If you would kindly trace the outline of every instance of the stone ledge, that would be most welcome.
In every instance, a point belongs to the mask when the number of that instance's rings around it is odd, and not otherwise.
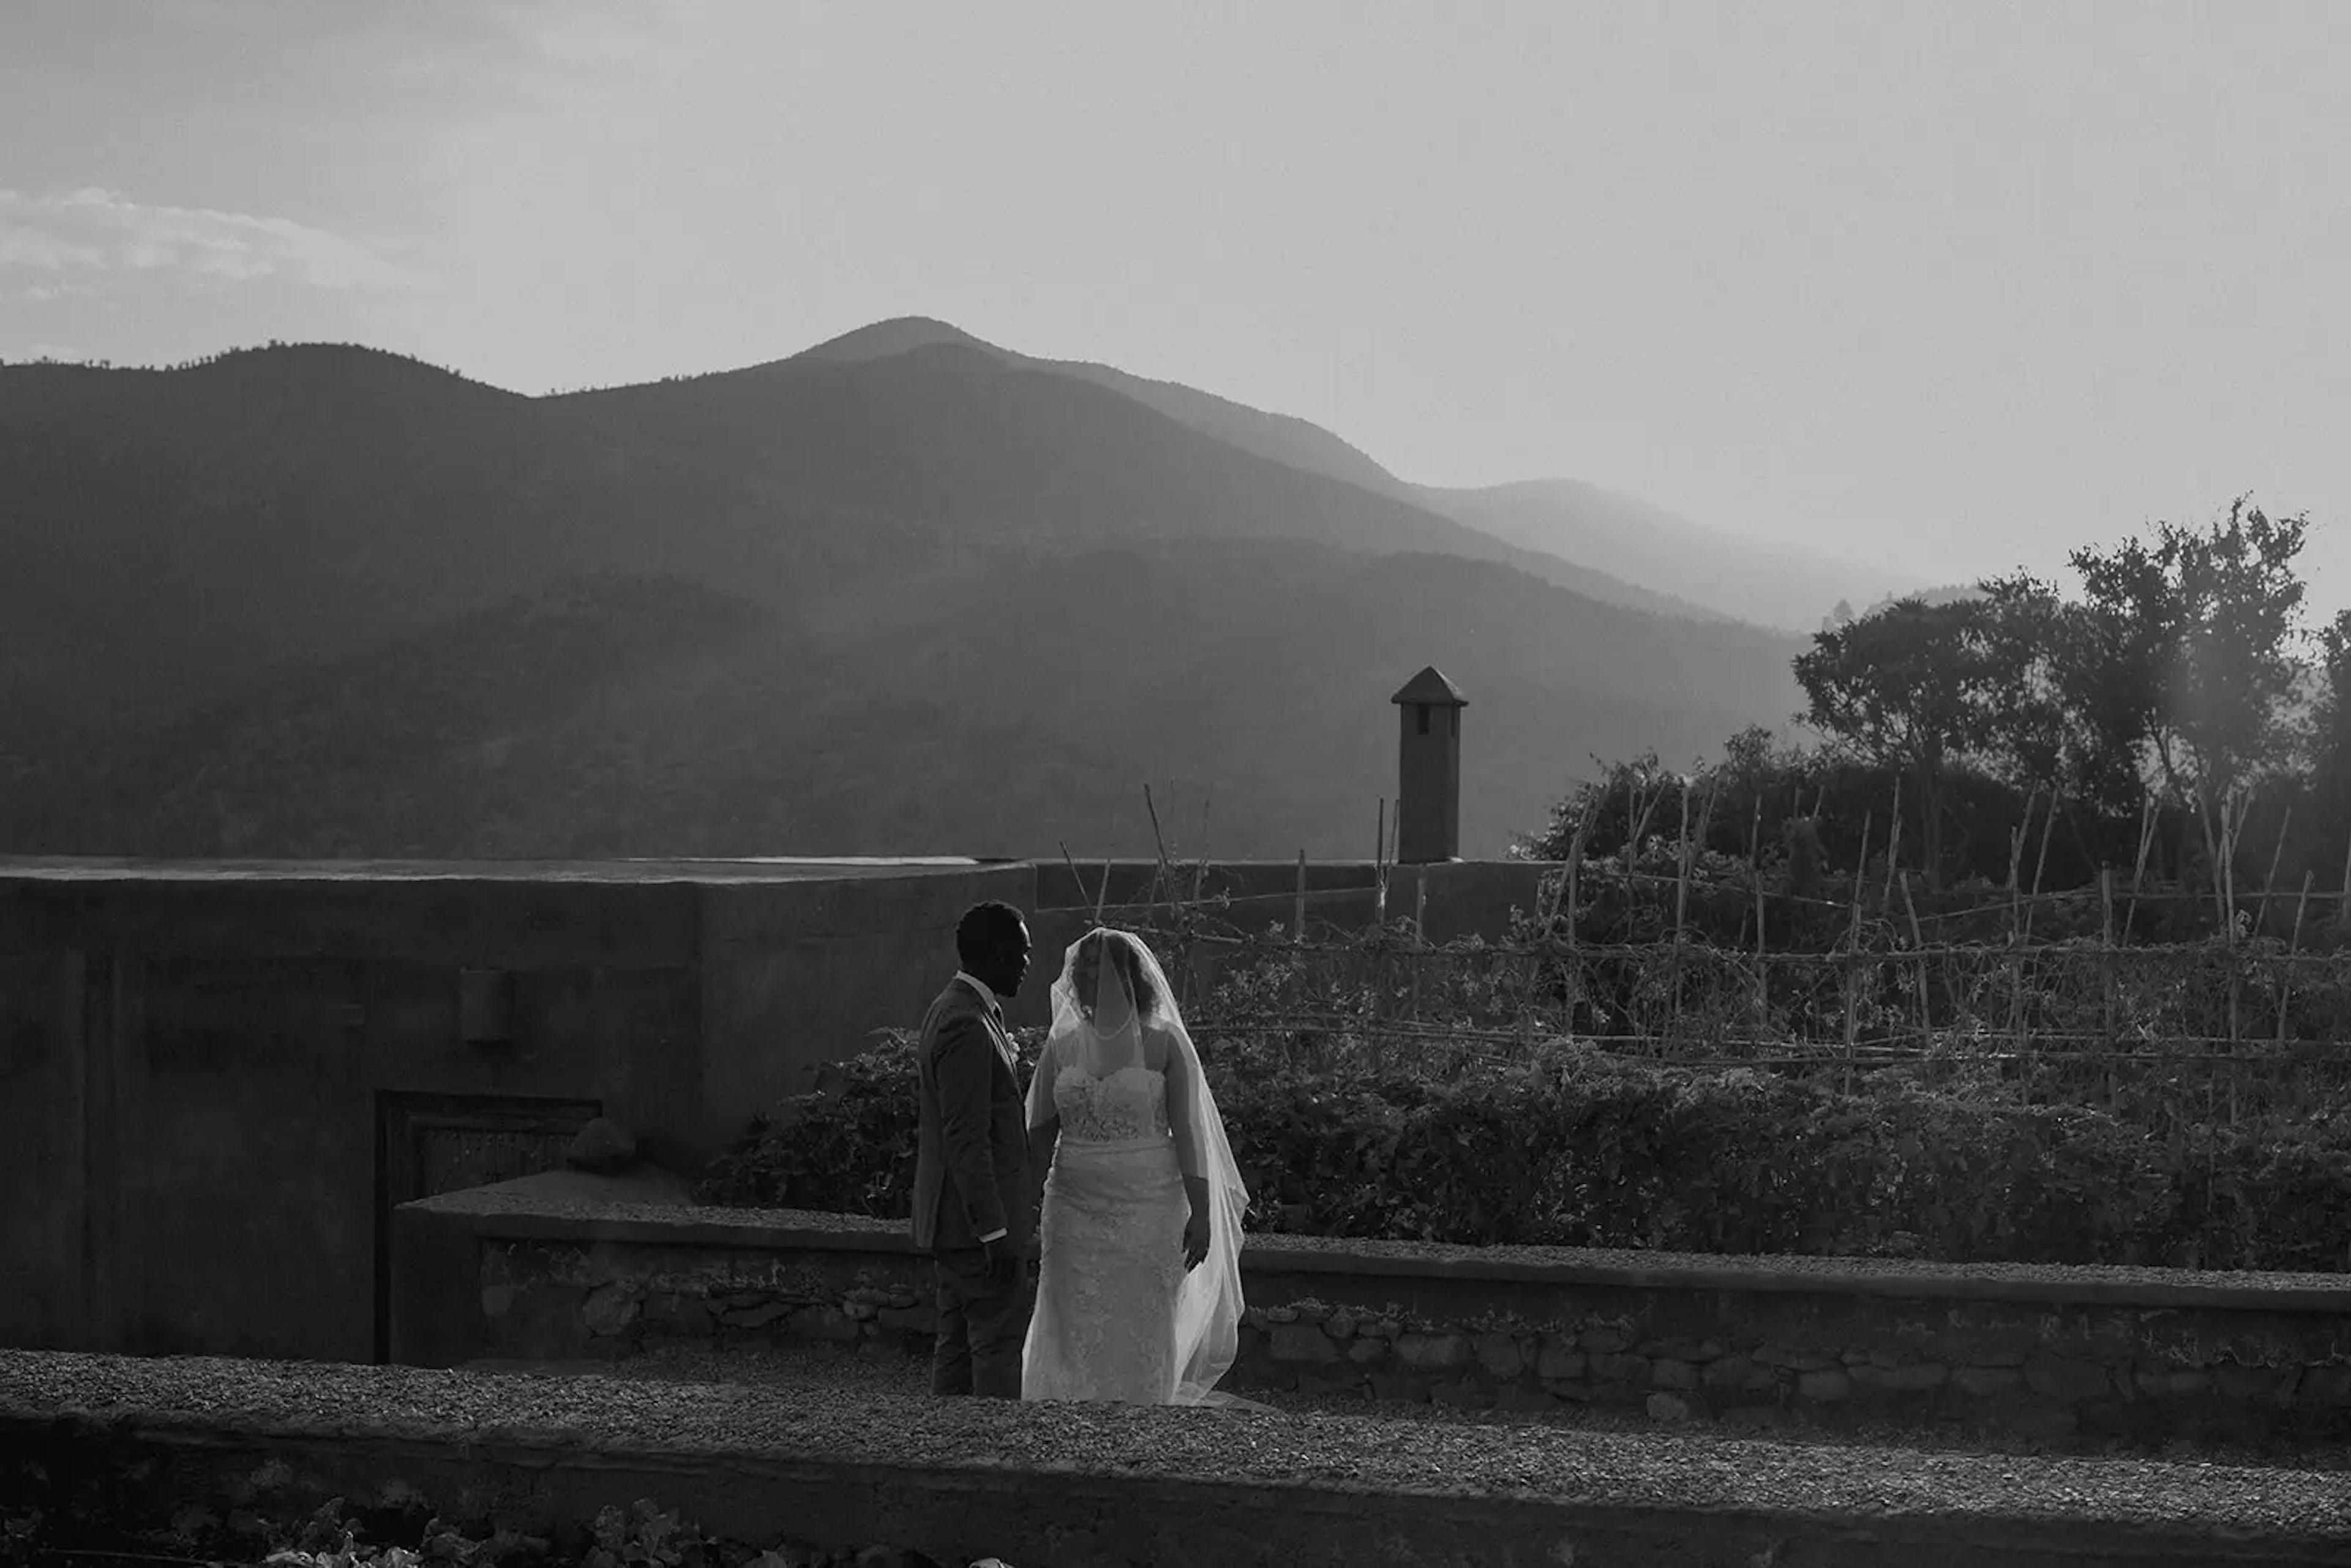
[[[1241,1264],[1246,1273],[1303,1273],[1537,1284],[2177,1309],[2223,1309],[2351,1314],[2351,1276],[2001,1263],[1969,1265],[1872,1259],[1788,1256],[1755,1257],[1531,1247],[1473,1247],[1257,1233],[1246,1238]],[[809,1211],[552,1202],[506,1192],[493,1186],[418,1201],[406,1207],[471,1218],[474,1234],[483,1239],[557,1239],[737,1248],[911,1253],[904,1222]]]
[[[1387,1563],[1571,1562],[1586,1568],[1619,1563],[1799,1561],[1818,1565],[2104,1564],[2337,1563],[2351,1559],[2351,1475],[2116,1460],[2039,1460],[1892,1449],[1817,1449],[1749,1440],[1428,1425],[1400,1444],[1394,1423],[1337,1416],[925,1399],[847,1385],[768,1388],[191,1358],[164,1360],[0,1351],[0,1454],[106,1474],[161,1465],[173,1483],[146,1496],[249,1495],[263,1477],[295,1506],[340,1494],[362,1506],[421,1496],[460,1516],[535,1524],[643,1494],[732,1539],[888,1540],[961,1562],[981,1549],[1013,1562]]]

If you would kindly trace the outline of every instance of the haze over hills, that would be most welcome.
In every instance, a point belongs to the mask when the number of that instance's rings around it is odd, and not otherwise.
[[[1188,853],[1362,855],[1394,773],[1392,689],[1434,661],[1468,690],[1464,853],[1496,854],[1600,754],[1694,758],[1747,722],[1780,723],[1795,707],[1792,637],[1731,622],[1437,510],[1327,432],[1180,386],[1019,356],[935,323],[908,319],[741,371],[559,397],[525,398],[372,350],[313,346],[246,351],[172,371],[0,366],[0,850],[120,853],[683,854],[1145,852],[1140,784],[1154,780]]]

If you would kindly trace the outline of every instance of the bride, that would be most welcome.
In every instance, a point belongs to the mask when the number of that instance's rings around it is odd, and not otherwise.
[[[1032,1170],[1048,1169],[1041,1203],[1039,1291],[1023,1355],[1022,1398],[1226,1406],[1248,1404],[1214,1388],[1234,1360],[1244,1302],[1238,1271],[1241,1218],[1249,1200],[1211,1092],[1161,967],[1139,938],[1098,927],[1071,946],[1052,992],[1053,1024],[1028,1091]]]

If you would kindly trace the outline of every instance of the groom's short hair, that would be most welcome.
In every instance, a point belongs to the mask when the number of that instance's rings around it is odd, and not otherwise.
[[[955,935],[959,960],[967,967],[976,962],[984,963],[1017,946],[1024,923],[1021,914],[1008,904],[990,899],[969,907],[959,919]]]

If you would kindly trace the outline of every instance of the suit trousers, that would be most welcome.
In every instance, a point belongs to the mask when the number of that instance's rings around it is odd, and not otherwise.
[[[1021,1358],[1034,1301],[1034,1262],[1024,1260],[1018,1282],[1008,1291],[999,1289],[989,1277],[984,1248],[940,1249],[934,1253],[936,1282],[936,1322],[932,1385],[934,1394],[1019,1399],[1021,1393]]]

